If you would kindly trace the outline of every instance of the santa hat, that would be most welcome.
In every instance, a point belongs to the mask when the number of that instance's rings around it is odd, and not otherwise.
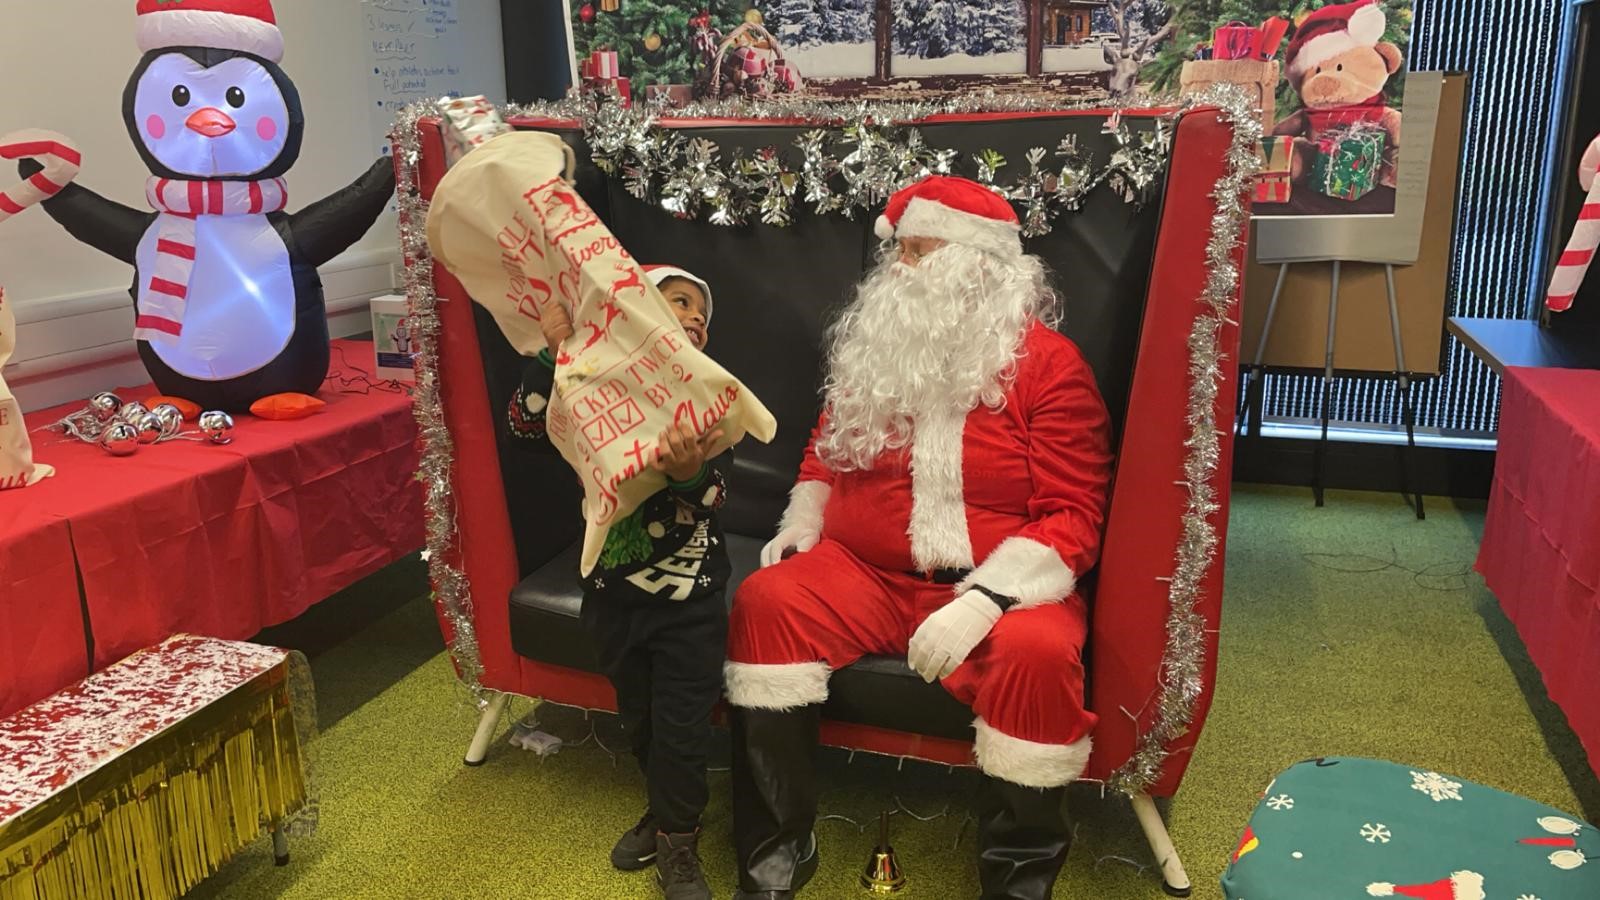
[[[881,239],[928,237],[971,246],[1001,255],[1021,254],[1020,222],[1009,202],[981,184],[967,179],[947,176],[931,176],[893,194],[885,212],[876,222],[875,233]]]
[[[137,41],[141,52],[178,47],[195,47],[237,51],[253,54],[274,63],[281,62],[284,50],[282,33],[277,26],[271,0],[138,0]]]
[[[698,287],[704,296],[706,303],[706,313],[705,318],[708,325],[712,314],[712,293],[709,285],[706,281],[686,270],[675,266],[667,265],[647,265],[643,267],[646,274],[658,288],[669,278],[681,278],[689,281]]]
[[[1287,70],[1290,75],[1302,75],[1322,63],[1351,49],[1376,46],[1386,30],[1385,18],[1375,0],[1359,0],[1352,3],[1324,7],[1312,13],[1301,23],[1286,51]]]
[[[1375,897],[1403,896],[1430,900],[1484,900],[1483,879],[1480,874],[1468,871],[1458,871],[1448,878],[1424,884],[1406,885],[1395,885],[1387,883],[1374,883],[1368,885],[1368,895]]]

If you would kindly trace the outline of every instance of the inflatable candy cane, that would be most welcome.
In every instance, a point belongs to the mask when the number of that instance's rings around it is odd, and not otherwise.
[[[0,138],[0,159],[13,160],[32,157],[44,165],[44,169],[16,186],[0,191],[0,222],[58,193],[77,176],[81,162],[81,155],[68,139],[57,133],[29,128]]]
[[[27,130],[0,138],[0,159],[34,158],[45,164],[45,169],[17,186],[0,191],[0,222],[58,193],[77,176],[82,157],[66,138],[52,132]],[[33,461],[31,444],[18,403],[0,375],[0,490],[28,487],[55,473],[53,467]],[[15,312],[6,302],[4,291],[0,287],[0,369],[15,350]]]
[[[1588,147],[1582,158],[1579,174],[1580,186],[1588,193],[1568,245],[1560,259],[1547,292],[1546,305],[1553,311],[1560,312],[1569,309],[1600,243],[1600,178],[1596,177],[1600,164],[1600,135]]]

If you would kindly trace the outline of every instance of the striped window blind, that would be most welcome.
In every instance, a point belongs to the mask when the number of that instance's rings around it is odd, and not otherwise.
[[[1532,265],[1545,203],[1540,191],[1551,128],[1550,116],[1563,50],[1565,0],[1415,0],[1410,66],[1419,71],[1462,71],[1470,73],[1455,241],[1447,304],[1450,315],[1496,318],[1524,318],[1531,294],[1546,277]],[[1499,379],[1452,336],[1447,338],[1443,375],[1412,385],[1418,427],[1448,434],[1487,433],[1497,430]],[[1330,417],[1339,422],[1383,429],[1401,422],[1393,380],[1338,379],[1334,386]],[[1265,415],[1271,419],[1314,419],[1320,415],[1321,377],[1312,375],[1270,375],[1265,382]]]

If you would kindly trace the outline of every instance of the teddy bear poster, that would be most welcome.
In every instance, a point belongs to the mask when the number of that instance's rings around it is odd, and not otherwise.
[[[1386,215],[1394,213],[1396,177],[1403,131],[1403,95],[1412,18],[1412,0],[1362,0],[1342,3],[1311,0],[1295,3],[1267,0],[1178,0],[1167,5],[1173,35],[1145,66],[1141,76],[1154,91],[1192,88],[1219,81],[1233,82],[1262,98],[1264,127],[1269,137],[1263,144],[1264,166],[1254,197],[1256,215]]]

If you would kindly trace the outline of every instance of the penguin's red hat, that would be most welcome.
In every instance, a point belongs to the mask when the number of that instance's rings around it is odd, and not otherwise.
[[[281,62],[284,50],[283,35],[277,26],[271,0],[137,0],[137,41],[141,52],[170,48],[185,47],[211,48],[249,53],[275,63]]]

